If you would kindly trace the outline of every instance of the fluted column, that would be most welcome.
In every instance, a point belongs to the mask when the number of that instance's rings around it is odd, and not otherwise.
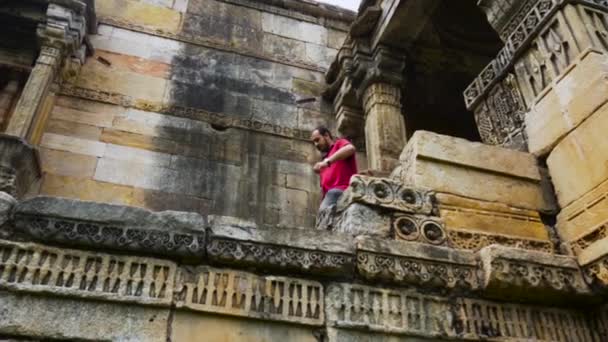
[[[406,142],[406,134],[404,118],[401,112],[401,91],[399,87],[388,83],[379,82],[370,84],[363,93],[363,104],[365,115],[365,135],[368,163],[370,169],[383,172],[391,172],[398,164],[399,156]]]

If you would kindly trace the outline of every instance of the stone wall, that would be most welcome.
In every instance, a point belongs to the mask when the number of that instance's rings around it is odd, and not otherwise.
[[[312,225],[319,201],[318,179],[309,166],[316,154],[308,139],[310,130],[320,123],[332,123],[330,108],[319,101],[323,75],[345,36],[351,13],[317,5],[318,14],[314,15],[309,8],[283,8],[257,1],[171,0],[156,1],[108,0],[96,3],[100,25],[97,34],[90,37],[96,54],[84,64],[78,77],[61,88],[40,145],[44,174],[41,190],[43,194],[146,207],[155,210],[173,209],[242,217],[264,224],[303,227]],[[298,105],[296,99],[317,97],[317,101]]]

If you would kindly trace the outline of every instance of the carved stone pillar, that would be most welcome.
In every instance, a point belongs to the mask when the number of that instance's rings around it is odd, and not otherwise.
[[[34,119],[45,100],[50,86],[54,79],[61,62],[61,52],[58,48],[43,46],[37,61],[24,88],[21,96],[18,102],[7,126],[6,133],[12,135],[23,138],[28,139],[30,130]]]
[[[400,88],[392,84],[380,82],[376,82],[369,85],[365,90],[363,94],[363,104],[365,115],[365,137],[369,168],[376,171],[391,172],[398,164],[399,156],[406,142],[406,134],[404,118],[401,113],[401,92]]]

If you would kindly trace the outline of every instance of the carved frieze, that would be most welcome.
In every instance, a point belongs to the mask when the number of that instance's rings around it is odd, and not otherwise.
[[[350,284],[331,284],[327,289],[327,316],[328,324],[335,328],[435,338],[453,338],[473,340],[484,340],[494,338],[509,340],[548,341],[596,341],[598,336],[589,319],[584,313],[576,311],[524,305],[498,303],[489,301],[466,298],[455,298],[441,297],[424,294],[411,290],[394,290]]]
[[[15,242],[0,240],[0,288],[11,290],[98,299],[104,300],[169,306],[172,301],[176,267],[175,263],[155,259],[113,255],[47,247],[42,245]]]
[[[17,213],[14,218],[15,226],[23,232],[37,240],[46,242],[50,241],[94,248],[104,247],[112,249],[166,255],[203,258],[205,250],[205,236],[203,231],[198,234],[174,231],[169,231],[150,229],[143,227],[131,227],[115,222],[106,223],[65,218],[37,216]]]
[[[310,250],[282,245],[276,245],[227,239],[214,238],[207,244],[207,254],[210,259],[225,264],[237,264],[260,268],[269,268],[291,270],[310,273],[321,273],[327,275],[348,273],[353,268],[354,262],[354,256],[346,254],[319,250]]]
[[[482,249],[480,253],[484,277],[484,293],[488,296],[496,296],[502,299],[508,299],[510,293],[534,302],[544,302],[548,304],[554,304],[585,296],[589,297],[591,293],[590,289],[585,282],[576,259],[572,257],[506,247],[498,245],[494,245]]]
[[[367,279],[382,280],[398,283],[401,285],[412,285],[424,288],[428,287],[454,289],[474,290],[479,288],[479,280],[477,276],[477,268],[475,264],[472,265],[452,263],[439,260],[435,261],[418,258],[367,252],[359,252],[357,255],[357,268],[360,274]]]
[[[418,243],[382,240],[364,237],[359,237],[357,244],[357,271],[365,278],[371,280],[381,280],[396,283],[402,285],[411,285],[423,288],[435,288],[469,290],[479,289],[480,285],[476,255],[468,251],[456,251],[441,247]]]
[[[433,210],[433,204],[432,193],[426,190],[409,187],[399,182],[386,178],[379,178],[356,175],[351,178],[350,185],[339,205],[343,207],[349,203],[356,202],[384,208],[396,210],[401,212],[423,214],[430,215]]]
[[[484,247],[494,244],[497,244],[509,247],[540,251],[547,253],[554,253],[555,250],[552,242],[548,240],[541,240],[526,238],[520,238],[498,234],[490,234],[473,231],[453,229],[448,229],[448,245],[453,248],[470,250],[474,251],[478,251]]]
[[[318,282],[287,277],[265,276],[259,276],[250,273],[205,267],[198,267],[193,274],[184,269],[179,272],[179,284],[175,295],[177,308],[186,308],[190,310],[288,322],[311,325],[322,325],[324,321],[324,293],[322,284]]]

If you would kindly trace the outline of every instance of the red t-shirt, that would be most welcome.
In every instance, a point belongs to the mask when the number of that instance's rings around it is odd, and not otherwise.
[[[321,185],[323,196],[324,197],[327,192],[332,189],[338,189],[345,190],[349,185],[351,177],[358,172],[355,154],[345,159],[332,162],[330,166],[321,170],[320,175]],[[325,158],[329,158],[341,148],[351,143],[345,139],[339,139],[334,142]]]

